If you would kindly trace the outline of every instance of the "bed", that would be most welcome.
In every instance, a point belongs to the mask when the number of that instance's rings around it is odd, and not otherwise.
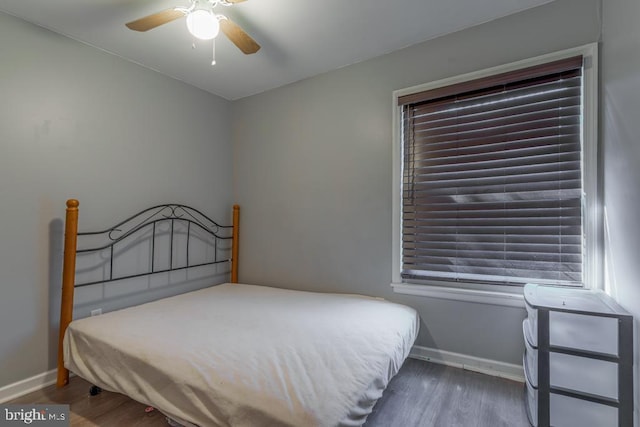
[[[78,201],[70,200],[67,204],[58,376],[58,387],[68,383],[68,370],[104,389],[124,394],[135,400],[154,407],[172,420],[186,426],[361,426],[391,378],[398,372],[416,338],[419,326],[418,314],[411,308],[376,298],[358,295],[317,293],[237,283],[238,265],[239,208],[234,206],[233,226],[221,226],[195,210],[181,205],[165,205],[152,208],[109,229],[91,233],[77,233]],[[122,281],[144,275],[138,271],[118,273],[113,260],[122,260],[118,253],[124,239],[144,240],[149,251],[142,256],[151,267],[147,274],[165,273],[177,269],[200,268],[204,265],[228,265],[232,283],[224,283],[92,317],[71,321],[74,288],[112,281]],[[77,284],[76,258],[91,253],[91,249],[101,254],[98,268],[102,277],[91,277]],[[94,238],[102,232],[109,243],[78,250],[77,238]],[[198,259],[194,251],[206,235],[212,239],[209,259]],[[157,253],[162,235],[169,245],[168,262],[163,263]],[[188,253],[184,256],[177,255],[181,247]]]

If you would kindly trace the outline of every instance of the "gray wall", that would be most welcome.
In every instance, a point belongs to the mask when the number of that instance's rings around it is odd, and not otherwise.
[[[418,309],[423,321],[419,345],[517,364],[521,364],[522,348],[521,321],[525,314],[523,309],[394,295],[391,289],[391,206],[392,174],[391,145],[392,91],[403,88],[596,41],[600,36],[599,0],[559,0],[544,6],[420,44],[415,46],[238,101],[233,103],[234,173],[234,190],[237,202],[242,205],[242,218],[240,278],[242,282],[271,284],[301,289],[371,294],[406,303]]]
[[[640,381],[638,348],[640,344],[640,333],[637,322],[640,317],[640,227],[639,223],[640,193],[638,186],[640,182],[640,57],[640,3],[636,0],[603,0],[603,35],[601,69],[602,73],[602,151],[604,159],[604,181],[606,220],[606,255],[608,274],[607,284],[615,298],[636,317],[635,359],[636,373],[636,425],[638,425],[638,403],[640,399],[638,388]]]
[[[230,220],[228,210],[232,200],[232,157],[230,127],[230,105],[227,101],[95,49],[0,13],[0,221],[0,387],[43,372],[55,366],[60,277],[62,221],[66,199],[72,197],[80,199],[80,229],[102,228],[153,203],[176,202],[189,203],[221,219]]]

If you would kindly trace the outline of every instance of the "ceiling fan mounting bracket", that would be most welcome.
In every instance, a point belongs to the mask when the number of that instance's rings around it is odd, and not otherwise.
[[[219,4],[223,6],[234,6],[235,2],[227,0],[190,0],[192,4],[188,8],[184,8],[176,7],[176,10],[185,10],[192,11],[197,8],[200,8],[212,10]]]
[[[224,6],[231,6],[235,4],[226,0],[218,0],[218,2],[216,2]]]

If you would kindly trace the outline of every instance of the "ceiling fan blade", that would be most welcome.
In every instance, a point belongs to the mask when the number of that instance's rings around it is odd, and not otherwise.
[[[228,19],[220,19],[220,25],[221,29],[226,36],[245,54],[252,54],[258,51],[260,47],[245,31],[236,24]]]
[[[134,21],[132,21],[126,24],[127,27],[132,30],[144,32],[182,17],[186,14],[183,11],[174,9],[169,9],[152,14]]]

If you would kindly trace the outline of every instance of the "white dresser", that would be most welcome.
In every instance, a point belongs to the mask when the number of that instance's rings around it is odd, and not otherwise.
[[[526,381],[526,404],[530,423],[535,427],[633,427],[633,317],[603,292],[572,288],[528,284],[523,288],[528,316],[523,323],[526,350],[523,359]]]

